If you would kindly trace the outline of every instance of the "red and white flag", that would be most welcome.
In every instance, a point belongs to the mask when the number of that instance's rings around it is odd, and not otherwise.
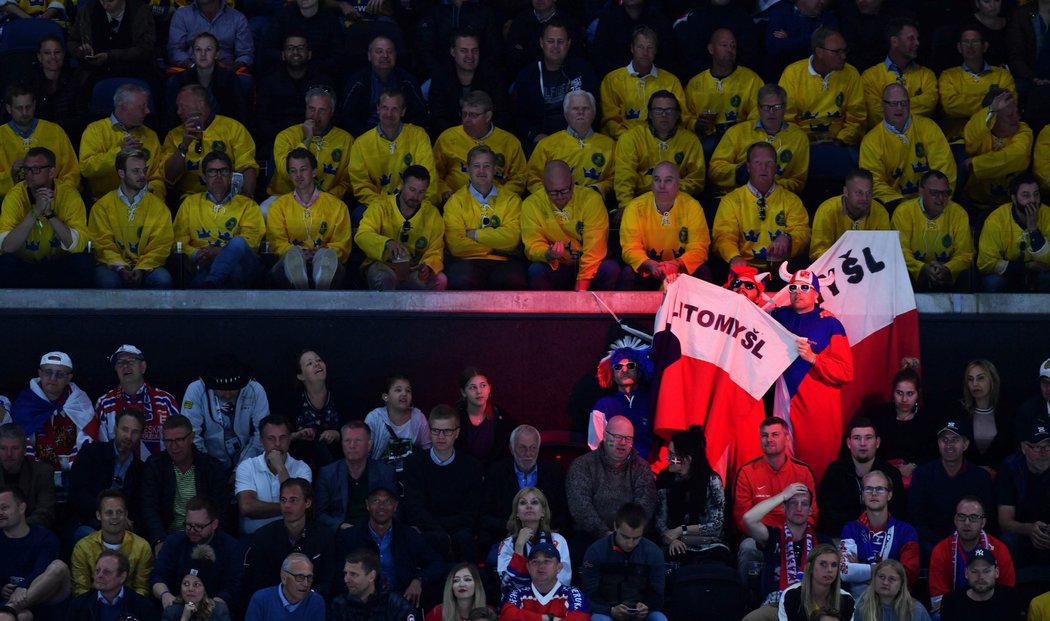
[[[736,427],[750,414],[769,388],[797,356],[796,338],[746,297],[694,278],[682,276],[670,285],[656,317],[655,334],[651,355],[657,370],[654,391],[657,396],[654,420],[654,431],[665,438],[691,425],[704,425],[708,461],[724,477]],[[757,421],[750,423],[744,432],[757,433]]]
[[[843,424],[872,405],[888,401],[892,390],[891,383],[904,357],[919,357],[918,315],[913,291],[902,253],[898,233],[894,231],[848,231],[807,269],[821,275],[834,272],[834,283],[821,289],[820,307],[834,314],[844,327],[851,346],[854,370],[853,378],[841,391]],[[787,290],[783,289],[773,298],[777,306],[788,304]]]

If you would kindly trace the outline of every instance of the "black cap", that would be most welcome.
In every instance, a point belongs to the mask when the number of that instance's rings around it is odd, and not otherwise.
[[[992,551],[986,548],[977,548],[971,553],[968,561],[968,565],[973,563],[979,560],[987,562],[993,566],[997,565],[996,559]]]
[[[244,388],[252,378],[251,370],[247,365],[239,360],[234,354],[224,353],[216,356],[211,362],[202,377],[207,389],[214,390],[239,390]]]

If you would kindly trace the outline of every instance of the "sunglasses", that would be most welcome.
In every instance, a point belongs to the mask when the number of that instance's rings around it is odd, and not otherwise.
[[[764,221],[766,218],[766,209],[767,205],[766,201],[764,197],[760,197],[757,201],[757,205],[759,209],[758,217],[760,221]]]
[[[632,370],[636,368],[636,363],[632,362],[626,363],[618,363],[614,364],[612,368],[616,371],[621,370],[625,368],[628,370]]]
[[[401,243],[406,243],[409,238],[409,234],[412,229],[411,223],[407,219],[401,228],[399,238]]]
[[[738,279],[733,281],[730,285],[730,289],[733,290],[738,289],[742,287],[747,290],[752,290],[756,289],[756,285],[752,282],[748,281],[743,281]]]
[[[799,285],[792,284],[788,286],[788,291],[793,293],[799,290],[803,292],[808,292],[811,288],[811,286],[807,284],[803,284]]]

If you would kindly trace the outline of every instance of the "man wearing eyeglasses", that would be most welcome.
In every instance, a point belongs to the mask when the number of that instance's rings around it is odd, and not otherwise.
[[[141,431],[142,446],[136,457],[143,460],[162,450],[161,440],[163,423],[168,417],[179,414],[178,401],[172,394],[147,383],[144,376],[147,369],[147,364],[142,350],[133,345],[125,344],[117,348],[109,357],[110,364],[114,367],[119,385],[98,399],[95,405],[100,424],[99,440],[105,442],[115,438],[116,420],[125,409],[136,409],[142,411],[145,426]]]
[[[526,162],[520,142],[514,135],[496,126],[492,121],[494,104],[489,94],[479,90],[474,90],[461,97],[460,104],[462,123],[443,131],[435,142],[433,150],[438,181],[438,194],[444,202],[456,191],[469,183],[469,177],[466,156],[472,147],[483,144],[491,147],[496,155],[495,181],[502,188],[519,195],[524,192],[526,181]]]
[[[332,78],[312,62],[314,55],[306,35],[301,31],[290,31],[281,42],[280,62],[269,71],[261,76],[256,89],[256,124],[261,146],[267,144],[284,129],[292,127],[302,119],[301,107],[309,92],[317,89],[330,93],[333,100],[330,114],[334,114],[335,93]],[[343,151],[344,157],[349,155],[349,148]]]
[[[929,68],[919,65],[916,61],[920,44],[918,24],[913,20],[906,18],[898,18],[890,21],[887,26],[888,37],[888,51],[885,59],[864,71],[860,76],[864,86],[864,99],[867,105],[867,128],[873,128],[883,120],[885,113],[885,105],[881,109],[877,103],[887,85],[896,84],[905,89],[908,96],[913,102],[915,114],[928,118],[935,112],[939,101],[937,75]]]
[[[214,114],[210,104],[211,96],[206,88],[198,84],[183,86],[176,98],[177,115],[182,123],[168,132],[159,156],[163,164],[165,181],[178,192],[181,199],[198,192],[207,185],[202,162],[206,154],[214,151],[225,152],[233,162],[233,172],[239,173],[241,181],[238,193],[251,198],[254,194],[259,168],[255,160],[255,143],[251,135],[240,121],[226,116]]]
[[[372,290],[387,291],[399,289],[444,291],[449,281],[444,273],[444,219],[428,198],[428,190],[432,181],[429,170],[419,165],[412,165],[405,170],[400,192],[395,195],[384,195],[365,212],[354,240],[367,257],[362,266],[369,286]]]
[[[203,192],[194,193],[184,198],[176,214],[173,225],[176,243],[181,243],[191,266],[188,286],[198,288],[243,288],[254,284],[261,269],[261,263],[257,253],[266,227],[259,205],[250,197],[234,192],[232,186],[233,162],[225,152],[213,151],[205,156],[201,163],[205,185]]]
[[[809,252],[810,261],[814,261],[821,256],[847,231],[856,230],[891,230],[889,215],[885,207],[877,201],[872,202],[873,178],[871,171],[859,168],[855,168],[846,175],[841,196],[833,196],[821,203],[814,215],[812,227],[813,235]]]
[[[1036,565],[1050,565],[1050,527],[1048,517],[1050,513],[1050,421],[1043,417],[1018,430],[1021,441],[1020,450],[1007,457],[998,471],[995,483],[995,494],[998,505],[998,516],[1002,539],[1007,545],[1017,566]]]
[[[581,556],[590,543],[611,533],[617,510],[626,503],[633,502],[643,507],[647,516],[652,516],[656,503],[655,481],[649,463],[634,450],[635,428],[629,419],[623,416],[612,416],[605,427],[600,447],[573,461],[566,476],[566,491],[569,508],[575,523],[577,535],[570,543],[570,550],[577,549]]]
[[[745,184],[749,179],[748,155],[749,146],[757,142],[764,142],[772,146],[776,154],[775,178],[777,185],[796,194],[801,193],[805,186],[809,170],[810,146],[807,136],[796,124],[784,122],[787,105],[787,92],[777,84],[766,84],[759,89],[757,97],[758,122],[748,121],[737,123],[728,129],[711,156],[708,174],[716,196],[724,195]]]
[[[966,459],[964,454],[971,444],[972,428],[970,421],[960,417],[951,417],[943,423],[936,437],[940,458],[921,465],[914,472],[908,491],[908,520],[917,528],[923,559],[927,559],[937,542],[950,534],[953,529],[954,507],[963,496],[978,497],[985,506],[993,506],[993,482],[989,472]],[[997,523],[993,516],[992,524]]]
[[[532,290],[612,290],[620,269],[616,260],[607,259],[608,215],[600,194],[581,187],[578,192],[568,163],[555,159],[544,167],[543,188],[529,196],[522,204],[522,239],[526,256],[531,262],[528,273]]]
[[[924,116],[911,114],[910,92],[903,86],[892,82],[881,91],[881,101],[884,114],[861,141],[859,161],[860,167],[873,172],[873,196],[891,211],[903,201],[916,197],[923,175],[932,170],[938,170],[947,178],[949,191],[955,187],[957,167],[949,145],[941,129],[935,122]]]
[[[97,440],[98,434],[98,424],[90,398],[73,381],[73,362],[65,352],[53,351],[41,357],[38,370],[38,377],[31,380],[28,388],[20,392],[12,404],[11,421],[20,426],[26,434],[27,442],[26,454],[36,461],[50,465],[55,472],[56,482],[61,481],[60,474],[68,471],[81,445]]]
[[[671,160],[679,169],[681,191],[692,196],[699,196],[704,188],[706,176],[706,166],[702,145],[698,137],[691,130],[681,126],[681,104],[678,97],[668,90],[658,90],[650,96],[647,106],[648,121],[625,132],[618,140],[614,157],[614,188],[619,209],[623,210],[637,197],[651,190],[653,168],[662,161]]]
[[[788,280],[789,304],[772,310],[770,315],[797,337],[798,356],[778,380],[775,411],[786,412],[785,419],[791,424],[795,456],[808,464],[819,481],[827,467],[839,455],[842,439],[843,417],[841,410],[841,389],[854,378],[852,351],[843,325],[835,317],[825,316],[818,303],[821,285],[817,274],[809,270],[798,270]]]
[[[761,269],[769,268],[770,263],[785,261],[800,255],[808,245],[811,234],[808,213],[797,195],[779,185],[776,180],[778,154],[774,145],[760,140],[747,148],[746,165],[748,178],[745,184],[726,194],[719,203],[712,227],[713,244],[718,253],[732,267],[748,265]]]
[[[460,432],[460,419],[454,408],[443,404],[435,407],[429,414],[428,421],[432,445],[429,451],[416,451],[406,460],[403,481],[405,488],[405,514],[408,523],[422,532],[425,539],[438,553],[457,562],[472,561],[478,557],[472,531],[480,512],[483,470],[479,461],[468,453],[455,451],[455,444]]]
[[[258,590],[252,595],[244,621],[280,621],[298,619],[322,620],[326,618],[325,602],[321,595],[312,590],[312,585],[316,577],[314,566],[309,557],[301,553],[292,553],[287,556],[281,566],[279,585]]]
[[[897,560],[904,566],[909,584],[914,585],[918,578],[920,560],[918,539],[913,526],[892,516],[888,509],[888,504],[894,493],[891,480],[882,471],[872,470],[862,480],[861,494],[865,509],[858,519],[845,525],[842,529],[840,547],[840,572],[842,580],[856,600],[870,584],[874,566],[881,560],[891,558]]]
[[[939,170],[931,170],[921,176],[917,198],[903,201],[894,211],[891,220],[893,228],[899,232],[905,263],[916,291],[950,291],[957,285],[968,286],[968,278],[962,278],[963,273],[972,269],[974,250],[969,218],[965,209],[951,199],[952,192],[950,179]]]
[[[220,527],[217,507],[207,496],[195,496],[186,503],[185,525],[183,529],[168,536],[158,553],[150,579],[152,593],[165,609],[171,606],[179,595],[182,579],[189,574],[196,561],[193,557],[194,550],[199,546],[206,546],[213,549],[216,567],[214,571],[201,572],[199,575],[209,596],[222,601],[229,607],[237,606],[240,602],[244,552],[242,545]]]
[[[1014,564],[1007,546],[1001,541],[985,532],[987,517],[984,501],[976,496],[965,496],[955,506],[953,520],[955,529],[954,533],[941,540],[933,549],[929,564],[929,589],[933,612],[937,611],[945,594],[958,590],[964,590],[968,587],[966,568],[976,549],[990,550],[995,559],[1000,572],[995,584],[1011,587],[1015,584]]]
[[[67,185],[57,175],[55,152],[43,147],[32,147],[18,162],[17,168],[26,179],[18,183],[4,196],[0,217],[0,287],[36,288],[43,287],[77,288],[91,285],[95,259],[85,252],[88,238],[85,206],[76,186]]]

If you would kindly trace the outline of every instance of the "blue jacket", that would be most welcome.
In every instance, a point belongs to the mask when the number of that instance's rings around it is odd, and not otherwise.
[[[424,583],[438,584],[444,581],[448,567],[417,531],[395,519],[392,526],[392,551],[398,574],[397,583],[390,586],[391,591],[402,594],[412,580],[418,578]],[[372,537],[367,519],[361,524],[339,531],[337,537],[338,558],[345,558],[348,553],[361,548],[366,548],[378,554],[378,547]]]
[[[317,522],[324,527],[335,532],[343,522],[345,518],[348,500],[349,474],[344,460],[339,460],[321,468],[315,478],[315,489],[314,510]],[[366,471],[369,489],[379,481],[392,486],[396,486],[396,476],[392,467],[388,464],[369,459]]]

